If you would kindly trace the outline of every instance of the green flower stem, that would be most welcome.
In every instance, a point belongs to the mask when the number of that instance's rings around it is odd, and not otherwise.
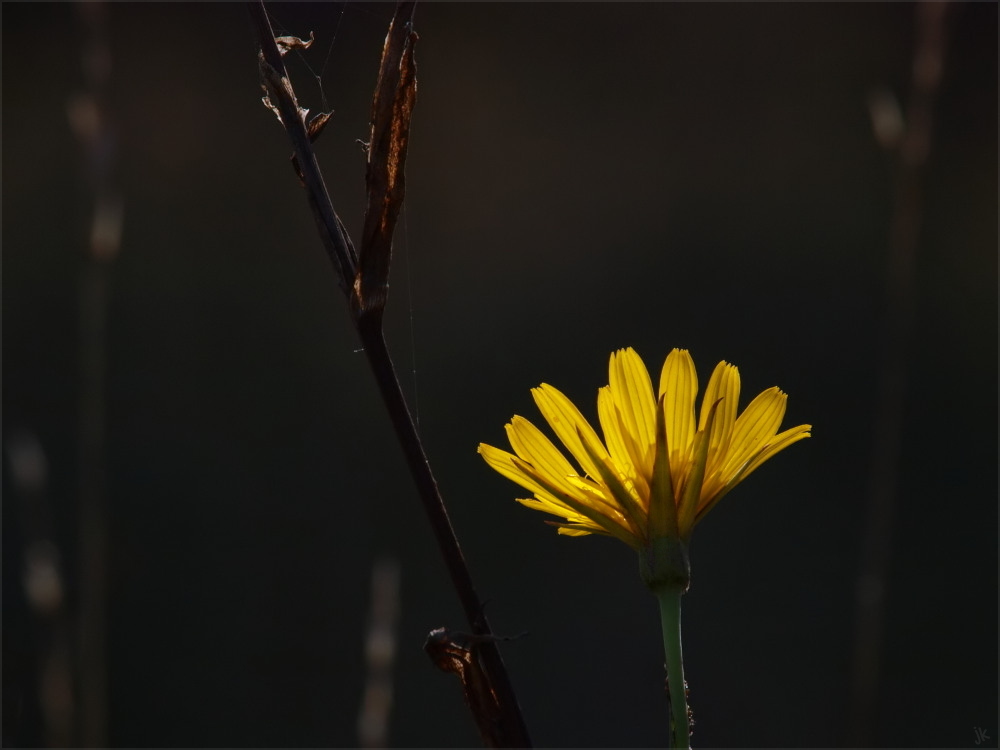
[[[690,734],[688,718],[687,692],[685,685],[681,638],[681,597],[685,590],[678,586],[656,586],[654,592],[659,603],[666,661],[667,665],[669,694],[672,714],[673,747],[683,750],[690,748]]]

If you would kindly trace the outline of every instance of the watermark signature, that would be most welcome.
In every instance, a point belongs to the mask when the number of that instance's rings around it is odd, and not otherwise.
[[[975,734],[976,736],[975,743],[978,747],[983,741],[991,739],[988,735],[985,730],[979,727],[974,727]]]

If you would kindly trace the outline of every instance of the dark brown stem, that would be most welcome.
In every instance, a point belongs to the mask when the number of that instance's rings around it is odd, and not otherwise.
[[[475,649],[490,690],[499,706],[498,716],[476,718],[486,744],[491,746],[530,747],[530,740],[516,697],[418,434],[411,417],[383,336],[382,321],[392,232],[403,198],[403,170],[410,117],[416,89],[412,24],[415,2],[399,3],[387,38],[372,113],[372,138],[369,144],[368,186],[369,197],[365,236],[359,257],[332,206],[293,89],[287,75],[263,3],[249,4],[257,27],[261,49],[261,66],[272,108],[276,109],[292,141],[294,154],[323,242],[341,279],[360,338],[450,576],[473,633],[486,636]]]
[[[366,324],[363,319],[358,326],[366,354],[405,456],[455,589],[474,635],[493,636],[449,517],[407,406],[385,343],[380,321]],[[499,722],[487,721],[498,724],[496,731],[502,734],[502,739],[487,740],[487,744],[494,747],[530,747],[530,739],[500,653],[495,640],[486,639],[478,644],[477,650],[485,673],[503,713]],[[481,731],[485,723],[477,718]]]
[[[262,81],[272,105],[277,108],[279,116],[293,145],[296,161],[322,241],[346,291],[357,270],[358,258],[332,205],[308,135],[306,126],[293,91],[265,9],[262,3],[250,3],[251,14],[256,24],[261,46],[261,66]]]

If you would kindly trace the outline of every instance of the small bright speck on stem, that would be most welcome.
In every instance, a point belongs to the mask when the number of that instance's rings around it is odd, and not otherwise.
[[[811,425],[801,425],[779,432],[788,397],[775,386],[762,392],[739,414],[740,379],[737,367],[723,361],[713,371],[696,415],[697,373],[688,350],[675,349],[665,358],[656,392],[646,366],[634,349],[628,348],[610,354],[609,384],[598,390],[597,409],[603,440],[572,402],[556,388],[544,383],[531,392],[546,422],[577,464],[527,419],[515,415],[505,428],[513,453],[482,443],[478,450],[489,466],[533,494],[517,502],[562,519],[548,522],[566,536],[601,534],[619,539],[639,553],[641,577],[660,602],[676,747],[689,747],[687,710],[680,639],[680,599],[691,581],[687,547],[694,527],[726,494],[772,456],[811,434]]]

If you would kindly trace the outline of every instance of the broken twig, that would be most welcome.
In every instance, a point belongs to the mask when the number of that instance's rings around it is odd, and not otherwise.
[[[487,746],[529,747],[531,742],[500,654],[401,389],[383,334],[382,315],[386,304],[393,232],[404,195],[404,164],[407,149],[410,119],[416,96],[416,68],[412,50],[417,37],[412,27],[415,2],[398,3],[385,43],[372,108],[367,174],[368,200],[360,254],[356,252],[344,226],[334,210],[313,151],[307,125],[307,111],[299,106],[262,2],[250,4],[262,49],[259,58],[266,105],[276,113],[292,141],[295,160],[325,247],[337,272],[366,354],[455,589],[474,635],[481,640],[470,655],[491,699],[488,706],[489,715],[475,716]],[[470,705],[474,712],[488,709]]]

